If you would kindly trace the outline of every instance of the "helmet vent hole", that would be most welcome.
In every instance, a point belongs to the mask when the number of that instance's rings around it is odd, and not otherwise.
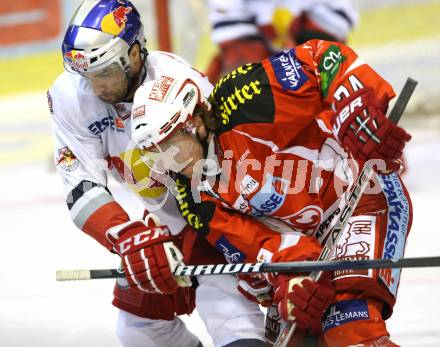
[[[138,124],[135,128],[135,130],[137,130],[142,127],[145,126],[147,126],[147,123],[140,123],[142,124]]]

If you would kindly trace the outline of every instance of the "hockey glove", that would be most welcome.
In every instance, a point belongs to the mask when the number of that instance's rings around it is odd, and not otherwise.
[[[107,237],[114,245],[114,250],[122,257],[122,263],[129,285],[142,291],[151,293],[170,294],[174,293],[179,286],[191,286],[191,280],[187,277],[178,277],[179,283],[172,275],[176,267],[183,263],[183,257],[180,251],[173,243],[168,227],[159,224],[158,217],[151,214],[146,217],[146,222],[142,221],[129,222],[112,228],[107,231]]]
[[[386,165],[386,171],[397,171],[400,167],[400,159],[403,153],[404,146],[412,137],[402,128],[398,126],[386,118],[380,107],[372,89],[368,87],[364,87],[351,95],[336,106],[336,112],[333,130],[334,134],[347,149],[351,152],[355,159],[360,160],[365,162],[370,159],[380,159],[384,161]]]
[[[295,276],[279,274],[274,285],[274,302],[278,304],[278,310],[282,318],[287,321],[294,322],[301,329],[308,330],[310,334],[315,335],[322,333],[322,329],[321,324],[322,316],[329,305],[334,299],[335,291],[331,282],[329,274],[324,273],[318,282],[313,281],[310,276]]]
[[[238,275],[238,284],[237,288],[239,292],[249,300],[253,301],[265,307],[269,307],[272,303],[272,285],[264,278],[262,278],[257,275]]]

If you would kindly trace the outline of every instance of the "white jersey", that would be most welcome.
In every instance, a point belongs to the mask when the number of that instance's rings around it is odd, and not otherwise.
[[[57,172],[62,176],[71,217],[75,225],[93,237],[109,249],[113,246],[105,238],[105,232],[111,227],[127,222],[129,218],[127,214],[113,198],[107,186],[107,177],[111,175],[135,192],[150,207],[161,207],[155,211],[164,224],[168,225],[173,234],[177,233],[186,225],[178,211],[173,197],[163,185],[149,178],[150,169],[140,158],[134,143],[131,139],[131,103],[107,104],[94,95],[89,83],[80,75],[64,72],[57,79],[48,92],[49,102],[53,117],[55,144],[55,156]],[[205,77],[181,58],[172,54],[163,52],[150,52],[146,60],[146,80],[158,79],[162,76],[174,78],[183,74],[191,76],[201,88],[204,95],[208,97],[213,87]]]
[[[280,19],[278,16],[281,12],[288,13],[291,18],[299,16],[305,12],[315,24],[341,41],[345,40],[349,32],[358,23],[358,13],[352,0],[209,0],[209,18],[212,30],[212,41],[218,44],[223,42],[240,38],[247,36],[259,36],[259,27],[273,24],[277,26]]]

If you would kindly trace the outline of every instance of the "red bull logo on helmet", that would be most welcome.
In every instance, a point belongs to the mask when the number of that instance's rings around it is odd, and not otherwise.
[[[74,50],[73,50],[66,52],[64,55],[65,61],[74,69],[83,69],[88,67],[88,63],[86,58],[80,51]]]
[[[131,7],[120,6],[115,10],[104,16],[101,23],[101,30],[106,33],[116,36],[120,34],[125,27],[128,20],[127,15],[132,11]]]

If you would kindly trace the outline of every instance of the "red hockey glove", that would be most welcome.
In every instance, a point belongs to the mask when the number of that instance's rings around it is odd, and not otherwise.
[[[179,284],[172,274],[177,266],[182,264],[183,257],[180,251],[173,243],[168,227],[159,224],[157,217],[151,214],[147,216],[147,222],[139,221],[129,222],[119,226],[110,229],[107,233],[107,237],[114,245],[114,250],[122,257],[122,263],[129,285],[142,291],[151,293],[170,294],[174,293],[179,286],[191,286],[191,280],[187,277],[179,277]]]
[[[347,149],[351,152],[355,159],[366,161],[370,159],[383,159],[386,165],[386,170],[397,171],[400,167],[400,160],[405,144],[412,138],[404,129],[398,126],[386,118],[380,107],[372,89],[368,87],[359,90],[342,101],[336,108],[335,122],[333,129],[334,134]]]
[[[253,301],[265,307],[269,307],[272,303],[272,285],[264,278],[262,278],[257,275],[238,275],[238,284],[237,288],[239,292],[249,300]]]
[[[331,282],[329,274],[324,273],[318,282],[313,281],[309,276],[288,276],[282,274],[278,275],[274,287],[274,302],[278,304],[278,310],[281,316],[284,320],[296,323],[300,329],[308,330],[313,336],[322,333],[321,320],[325,310],[334,299],[335,291]]]

